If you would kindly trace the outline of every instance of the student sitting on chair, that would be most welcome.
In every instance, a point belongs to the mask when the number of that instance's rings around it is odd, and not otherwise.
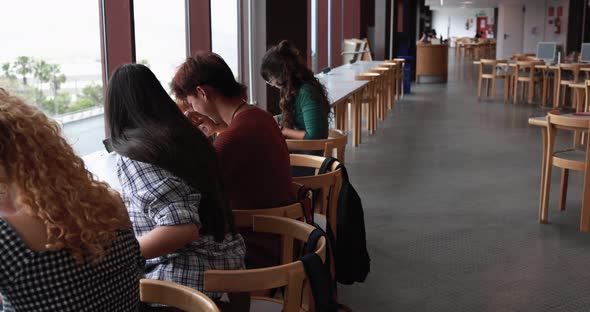
[[[170,281],[203,291],[203,273],[210,269],[234,270],[244,268],[245,245],[242,238],[234,229],[233,218],[222,192],[221,174],[214,148],[205,136],[189,122],[166,92],[150,69],[141,64],[127,64],[117,69],[109,82],[106,100],[105,117],[110,128],[112,148],[120,155],[117,172],[122,188],[122,192],[143,256],[147,259],[146,278]],[[213,299],[219,299],[220,293],[205,293]]]
[[[132,232],[130,220],[120,197],[104,183],[96,181],[86,169],[83,162],[60,134],[60,126],[48,118],[40,111],[0,88],[0,292],[3,296],[0,311],[137,311],[140,303],[139,292],[139,281],[142,276],[145,260],[141,257],[139,245]]]
[[[295,203],[290,172],[290,161],[287,147],[280,130],[270,114],[254,106],[248,104],[244,86],[236,81],[230,68],[221,57],[213,53],[201,53],[187,59],[179,68],[172,84],[173,91],[179,101],[185,101],[189,109],[185,113],[193,123],[207,135],[219,133],[213,143],[221,166],[221,177],[230,209],[244,210],[248,209],[271,208]],[[272,266],[278,264],[279,248],[279,241],[264,234],[243,233],[247,244],[246,262],[248,267]]]
[[[268,50],[262,60],[261,75],[268,84],[280,90],[280,100],[279,104],[281,111],[280,115],[275,116],[275,120],[281,127],[283,136],[288,139],[307,140],[327,139],[329,134],[330,102],[325,88],[306,65],[301,56],[300,52],[288,41],[284,40],[277,45]],[[296,167],[293,172],[293,176],[309,175],[314,173]],[[321,151],[314,154],[322,155]]]

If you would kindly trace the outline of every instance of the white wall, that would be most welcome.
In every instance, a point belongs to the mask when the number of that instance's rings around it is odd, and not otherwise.
[[[537,43],[545,40],[545,27],[546,23],[545,19],[546,9],[545,5],[547,0],[537,0],[537,3],[525,4],[524,25],[524,34],[523,53],[536,53]]]
[[[567,36],[568,13],[569,7],[569,0],[503,0],[498,7],[498,41],[496,57],[500,59],[509,56],[513,53],[537,53],[537,43],[542,41],[549,42],[556,42],[565,48]],[[561,32],[555,35],[555,26],[549,23],[549,19],[554,20],[556,17],[550,18],[548,12],[552,5],[555,9],[555,15],[557,12],[557,7],[561,6],[563,10],[563,15],[561,18]],[[522,32],[522,47],[512,44],[509,46],[504,45],[503,38],[503,34],[519,33]],[[515,14],[508,14],[505,10],[518,10],[518,6],[519,7],[525,6],[524,21],[521,25],[511,18],[504,18],[507,14],[511,16]],[[517,29],[522,27],[522,30]]]
[[[551,42],[556,42],[562,45],[564,50],[566,49],[567,33],[568,28],[569,8],[569,0],[547,0],[547,5],[544,13],[545,17],[545,30],[544,41]],[[549,24],[549,19],[547,11],[550,6],[553,6],[556,11],[558,6],[562,6],[563,10],[563,17],[561,17],[561,34],[555,34],[555,29],[556,29],[554,25]]]
[[[475,37],[477,26],[477,13],[485,13],[488,18],[488,22],[489,24],[494,17],[494,8],[482,9],[462,9],[458,8],[452,9],[447,9],[446,8],[434,10],[432,13],[433,27],[436,31],[438,36],[442,35],[446,39],[452,37],[468,37],[472,38]],[[466,19],[473,19],[473,23],[468,31],[466,28]]]

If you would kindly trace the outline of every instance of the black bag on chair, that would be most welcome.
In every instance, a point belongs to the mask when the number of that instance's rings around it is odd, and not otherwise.
[[[341,169],[342,175],[342,186],[338,201],[337,210],[336,223],[337,239],[328,224],[327,228],[327,234],[331,241],[334,249],[334,257],[336,272],[336,278],[339,283],[350,285],[356,282],[364,282],[370,270],[370,259],[366,245],[366,237],[364,215],[361,200],[358,194],[350,183],[346,168],[341,164],[335,169]],[[336,159],[329,156],[323,163],[319,170],[319,175],[328,172]]]

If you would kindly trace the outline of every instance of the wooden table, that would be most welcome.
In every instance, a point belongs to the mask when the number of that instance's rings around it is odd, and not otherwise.
[[[362,93],[367,85],[368,81],[356,81],[355,77],[376,67],[383,63],[382,61],[360,61],[353,64],[348,64],[337,67],[333,69],[327,74],[319,74],[315,76],[325,85],[334,111],[336,128],[343,130],[348,130],[347,119],[347,103],[350,101],[352,107],[351,125],[353,146],[357,146],[361,143],[362,123]]]

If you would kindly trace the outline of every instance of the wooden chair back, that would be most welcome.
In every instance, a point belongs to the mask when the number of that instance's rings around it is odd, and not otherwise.
[[[148,279],[140,279],[140,294],[141,302],[145,303],[162,304],[189,312],[219,312],[219,310],[214,302],[204,294],[192,288],[167,281]]]
[[[296,220],[304,222],[304,214],[302,205],[298,202],[290,205],[278,207],[261,209],[233,210],[234,224],[239,230],[244,229],[252,229],[254,217],[258,215],[267,216],[282,217]],[[288,263],[292,262],[294,258],[293,251],[294,242],[292,236],[281,235],[281,254],[280,263]]]
[[[287,139],[286,141],[289,151],[323,151],[323,157],[334,157],[334,150],[336,153],[336,158],[342,163],[344,163],[345,153],[346,146],[348,142],[348,134],[344,131],[337,129],[329,129],[329,138],[320,140],[297,140]]]
[[[363,53],[362,60],[365,60],[372,61],[373,59],[371,51],[372,51],[368,38],[366,38],[360,39],[365,43],[364,46],[365,53]]]
[[[586,88],[585,89],[585,110],[586,112],[590,110],[590,79],[589,79],[585,81]]]
[[[310,298],[311,294],[308,290],[304,292],[304,283],[306,279],[305,271],[302,262],[298,260],[287,264],[257,269],[243,270],[207,270],[204,274],[204,290],[214,292],[247,293],[276,288],[285,287],[282,303],[284,312],[300,312],[304,297]],[[253,232],[269,233],[289,236],[303,242],[307,242],[309,236],[315,227],[293,219],[271,216],[253,216]],[[326,246],[326,239],[320,238],[315,253],[325,260]],[[276,299],[261,297],[255,299],[276,302]]]
[[[327,173],[310,176],[294,177],[293,181],[318,191],[315,199],[314,197],[314,209],[315,213],[326,216],[328,222],[334,234],[336,233],[338,198],[339,199],[342,182],[342,175],[341,170],[336,168],[340,163],[336,160],[330,169]],[[296,166],[312,168],[319,169],[324,161],[324,157],[290,154],[291,166]]]
[[[580,68],[581,68],[579,64],[559,64],[558,69],[558,76],[559,84],[563,85],[571,83],[577,83],[578,81],[579,76],[580,72]],[[571,72],[573,76],[573,78],[569,80],[563,79],[563,76],[564,72]]]

